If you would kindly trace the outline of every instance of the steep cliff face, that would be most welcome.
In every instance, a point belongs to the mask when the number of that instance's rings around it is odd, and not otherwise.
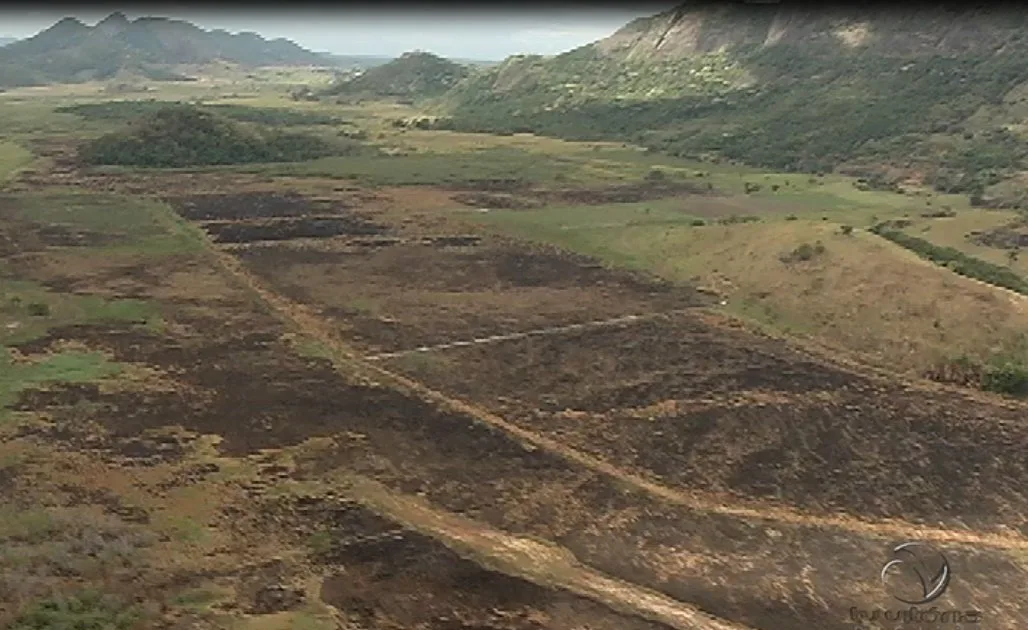
[[[651,17],[635,20],[609,37],[593,45],[599,52],[635,61],[650,59],[675,59],[702,54],[718,52],[745,45],[764,44],[779,8],[774,6],[721,3],[687,3],[666,12]]]
[[[1026,24],[1025,14],[1015,5],[994,5],[987,8],[918,4],[912,5],[846,6],[818,8],[784,2],[772,4],[689,2],[663,13],[634,21],[611,36],[594,44],[598,51],[630,60],[673,59],[749,46],[829,44],[887,55],[955,55],[978,51],[999,51],[1022,40],[1021,33]]]

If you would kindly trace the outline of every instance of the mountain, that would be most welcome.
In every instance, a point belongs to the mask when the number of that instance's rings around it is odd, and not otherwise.
[[[323,53],[324,57],[330,62],[333,67],[344,69],[366,69],[383,65],[393,60],[395,57],[384,56],[362,55],[344,55],[329,53]]]
[[[426,52],[415,51],[406,53],[395,59],[338,81],[325,90],[324,94],[353,98],[390,98],[404,100],[411,100],[442,95],[470,74],[471,70],[466,66]]]
[[[840,5],[819,9],[784,1],[772,4],[691,2],[662,13],[633,21],[608,38],[554,57],[518,56],[472,74],[443,96],[442,104],[449,115],[439,126],[472,131],[528,131],[578,139],[620,139],[681,156],[733,160],[774,169],[809,172],[834,170],[867,176],[873,184],[887,187],[911,178],[950,192],[966,192],[979,202],[997,205],[1028,205],[1028,195],[1010,184],[1028,173],[1028,62],[1028,17],[1014,5],[977,8],[960,5]]]
[[[156,17],[145,17],[130,21],[123,13],[116,12],[91,27],[74,18],[65,18],[35,36],[12,43],[0,49],[0,85],[26,85],[106,79],[127,72],[158,80],[177,78],[172,68],[177,65],[200,65],[215,62],[227,62],[249,67],[277,65],[329,65],[326,57],[303,48],[286,39],[265,40],[256,33],[245,32],[234,34],[221,30],[207,31],[188,22]]]
[[[0,47],[5,46],[14,42],[17,41],[17,38],[9,37],[0,37]]]

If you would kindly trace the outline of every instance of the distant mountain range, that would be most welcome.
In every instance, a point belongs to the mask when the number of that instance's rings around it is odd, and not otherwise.
[[[0,47],[5,46],[14,42],[17,41],[17,38],[9,37],[0,37]]]
[[[65,18],[35,36],[14,42],[0,48],[0,86],[11,86],[77,82],[110,78],[127,73],[157,80],[172,80],[178,78],[173,66],[228,62],[247,67],[316,65],[320,66],[335,65],[331,55],[313,52],[285,39],[266,40],[256,33],[246,32],[234,34],[223,30],[205,30],[185,21],[156,17],[144,17],[129,21],[123,13],[115,12],[94,26],[89,26],[74,18]]]

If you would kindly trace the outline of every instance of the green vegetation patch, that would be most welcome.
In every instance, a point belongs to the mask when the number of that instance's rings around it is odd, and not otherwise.
[[[343,120],[338,117],[322,113],[275,107],[260,107],[232,104],[198,104],[194,105],[198,110],[211,112],[236,121],[276,126],[325,125],[342,124]],[[156,113],[171,106],[177,105],[186,106],[185,102],[176,102],[152,100],[139,100],[115,101],[96,103],[85,103],[59,107],[55,111],[59,113],[73,114],[90,121],[110,121],[125,122]]]
[[[8,351],[0,349],[0,408],[9,406],[15,401],[19,392],[32,387],[54,383],[70,383],[87,382],[119,374],[122,366],[108,361],[102,354],[93,352],[69,352],[53,355],[39,361],[15,362]]]
[[[471,73],[470,68],[427,52],[408,52],[396,59],[354,75],[343,78],[324,90],[324,95],[382,98],[396,98],[410,100],[441,95]]]
[[[41,226],[102,235],[102,242],[85,242],[88,253],[99,255],[138,254],[153,258],[180,253],[194,253],[202,249],[202,241],[195,233],[195,228],[180,219],[164,204],[153,200],[112,195],[81,193],[49,193],[44,194],[0,196],[0,203],[13,219]]]
[[[362,146],[352,140],[336,137],[329,140],[307,134],[285,132],[254,124],[240,123],[224,116],[187,105],[174,105],[161,108],[130,124],[127,129],[102,136],[80,147],[79,158],[86,163],[96,165],[113,165],[160,168],[269,162],[291,162],[311,160],[332,155],[351,155],[359,152]]]
[[[88,591],[74,595],[53,597],[41,600],[28,607],[13,623],[9,630],[129,630],[138,626],[143,617],[141,611],[119,598],[94,591]]]
[[[1028,281],[1008,268],[981,260],[963,253],[953,247],[942,247],[925,240],[891,228],[888,223],[881,223],[871,228],[872,232],[914,252],[923,258],[945,267],[961,275],[1014,291],[1023,295],[1028,295]]]
[[[52,292],[34,283],[0,278],[0,344],[9,345],[39,338],[51,329],[74,324],[87,324],[107,322],[119,322],[159,327],[161,319],[158,307],[148,301],[133,299],[109,299],[99,296]]]
[[[350,178],[369,185],[396,186],[411,185],[488,186],[492,189],[515,189],[524,185],[551,184],[573,181],[582,176],[580,164],[564,161],[560,162],[540,159],[538,155],[524,150],[503,147],[441,154],[431,153],[412,153],[403,155],[367,154],[339,157],[328,157],[307,162],[275,164],[236,168],[231,170],[286,176],[331,177]]]
[[[33,154],[18,144],[7,142],[0,142],[0,183],[2,183],[23,167],[30,163],[33,158]]]

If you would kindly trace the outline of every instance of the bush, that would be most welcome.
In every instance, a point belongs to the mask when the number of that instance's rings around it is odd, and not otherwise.
[[[116,599],[94,592],[87,592],[77,596],[65,597],[56,597],[40,601],[32,605],[15,620],[9,630],[129,630],[139,623],[141,615],[133,608]]]
[[[841,234],[845,236],[851,236],[854,230],[854,227],[850,225],[841,225],[840,230]]]
[[[1024,295],[1028,295],[1028,281],[1010,269],[969,256],[951,247],[941,247],[923,239],[891,229],[890,223],[883,223],[872,227],[872,232],[914,252],[921,257],[952,270],[958,274],[1011,290]]]
[[[722,225],[729,225],[751,223],[760,222],[760,217],[751,215],[740,216],[738,215],[732,215],[728,217],[720,220],[717,222]]]
[[[646,181],[655,182],[660,182],[666,180],[666,173],[662,170],[653,168],[649,170],[645,177]]]
[[[28,304],[27,311],[30,316],[37,317],[42,317],[49,316],[51,312],[49,305],[44,303],[35,302]]]
[[[985,367],[981,387],[987,391],[1020,396],[1028,394],[1028,367],[1023,363],[1008,361],[1003,361]]]
[[[699,227],[707,225],[705,221],[701,219],[696,219],[692,221],[691,221],[690,225],[695,227]]]
[[[822,242],[818,241],[812,245],[808,243],[802,243],[789,253],[780,257],[781,261],[787,263],[809,261],[822,254],[826,251]]]
[[[787,216],[785,220],[788,221],[794,221],[798,220],[798,219],[797,215],[793,214],[791,214]]]

